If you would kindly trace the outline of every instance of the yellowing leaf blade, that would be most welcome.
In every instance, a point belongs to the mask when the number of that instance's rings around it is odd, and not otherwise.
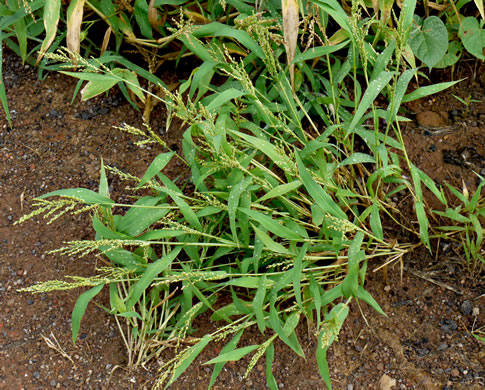
[[[297,0],[282,0],[283,27],[284,33],[284,43],[285,45],[290,74],[290,79],[292,88],[294,91],[294,67],[293,60],[295,56],[298,36],[299,16],[299,6]]]

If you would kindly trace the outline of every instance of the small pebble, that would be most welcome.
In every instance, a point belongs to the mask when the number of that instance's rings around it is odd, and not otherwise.
[[[441,329],[445,332],[450,334],[457,330],[458,327],[455,321],[448,319],[443,319],[445,320],[441,320]]]
[[[440,352],[445,350],[449,347],[448,346],[446,343],[442,343],[438,346],[437,351]]]
[[[460,310],[463,315],[468,316],[472,314],[473,306],[472,302],[468,300],[464,300],[466,301],[463,301],[460,307]]]

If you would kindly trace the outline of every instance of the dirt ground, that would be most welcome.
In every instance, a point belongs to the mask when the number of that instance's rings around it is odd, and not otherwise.
[[[150,389],[159,367],[170,353],[145,369],[131,371],[125,370],[126,356],[124,346],[113,319],[91,303],[84,318],[78,343],[74,347],[71,340],[71,312],[79,291],[74,291],[37,295],[18,293],[17,289],[42,281],[61,278],[65,275],[93,275],[97,259],[93,256],[80,259],[48,255],[44,251],[59,247],[65,241],[91,238],[94,234],[87,216],[62,218],[50,226],[40,219],[13,227],[14,222],[29,211],[29,201],[34,197],[55,189],[81,187],[96,189],[101,158],[108,164],[135,175],[141,175],[160,150],[133,146],[133,137],[112,128],[124,122],[141,127],[141,115],[130,107],[120,95],[113,94],[82,103],[78,98],[70,105],[76,81],[57,74],[50,74],[44,82],[37,81],[37,69],[22,66],[18,58],[6,53],[3,66],[5,83],[14,127],[9,130],[4,114],[0,115],[0,315],[0,389]],[[485,385],[485,348],[470,333],[485,324],[485,286],[482,275],[470,275],[456,252],[440,252],[430,257],[426,251],[418,249],[401,264],[390,267],[387,279],[382,272],[371,272],[379,264],[370,264],[368,290],[387,313],[387,317],[379,316],[364,304],[354,304],[340,336],[329,352],[329,364],[335,389],[483,389]],[[477,183],[472,171],[485,173],[485,84],[479,77],[483,72],[458,67],[454,77],[468,76],[467,80],[451,91],[408,105],[408,115],[414,122],[403,127],[410,158],[440,184],[446,181],[461,187],[463,180],[470,189]],[[301,325],[298,334],[308,360],[297,357],[282,343],[276,343],[273,371],[280,389],[325,389],[315,361],[316,339],[311,329]],[[265,389],[265,363],[263,357],[246,380],[242,378],[249,359],[226,365],[213,389]],[[223,345],[214,345],[207,348],[172,388],[177,389],[206,389],[211,375],[211,367],[200,365],[217,354]],[[177,150],[184,129],[174,126],[166,134],[163,109],[154,112],[152,126]],[[264,341],[256,328],[243,335],[240,346]],[[197,336],[215,329],[215,324],[207,319],[196,322]],[[112,178],[110,184],[114,199],[122,200],[123,184]],[[168,167],[167,174],[173,177],[184,172],[174,163]],[[451,95],[483,101],[465,106]],[[54,349],[48,345],[48,341],[59,344]]]

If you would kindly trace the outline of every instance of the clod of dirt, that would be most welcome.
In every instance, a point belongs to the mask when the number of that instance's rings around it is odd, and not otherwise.
[[[416,120],[419,125],[425,127],[433,127],[448,126],[447,113],[439,113],[432,111],[425,111],[423,112],[419,112],[416,116]]]
[[[379,381],[379,390],[391,390],[393,386],[397,385],[396,384],[396,380],[385,374],[383,374]]]

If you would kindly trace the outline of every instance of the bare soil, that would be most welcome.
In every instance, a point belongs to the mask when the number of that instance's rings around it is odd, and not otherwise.
[[[57,74],[50,74],[44,82],[38,81],[36,69],[21,66],[18,57],[8,54],[4,58],[4,79],[13,120],[13,129],[9,129],[4,114],[0,115],[0,323],[0,389],[150,389],[157,375],[157,367],[170,356],[170,352],[144,370],[127,371],[124,345],[113,320],[102,310],[91,304],[84,318],[78,343],[74,346],[71,339],[71,312],[80,290],[37,295],[18,293],[18,289],[42,280],[61,279],[66,275],[94,275],[97,259],[93,256],[80,259],[45,254],[46,250],[56,249],[65,241],[91,238],[94,234],[88,217],[63,218],[49,226],[41,219],[20,225],[12,224],[30,210],[29,203],[33,197],[56,189],[76,187],[97,188],[101,158],[108,164],[135,175],[141,175],[160,150],[134,147],[132,137],[112,128],[125,123],[141,127],[141,114],[134,110],[116,93],[82,103],[78,98],[70,105],[76,81]],[[329,362],[335,389],[483,389],[485,385],[485,349],[470,333],[485,324],[485,287],[482,275],[470,275],[458,253],[439,251],[431,256],[424,250],[417,250],[401,264],[390,266],[387,277],[382,271],[372,272],[379,264],[371,264],[367,288],[388,315],[381,317],[364,304],[354,304],[339,339],[330,350]],[[467,80],[454,89],[407,106],[412,123],[403,127],[410,158],[438,182],[473,188],[477,181],[472,171],[485,173],[485,126],[484,81],[465,68],[457,67],[456,77],[468,76]],[[297,357],[282,343],[276,343],[273,371],[280,389],[324,389],[315,360],[316,339],[311,328],[300,326],[298,334],[308,360]],[[242,378],[249,359],[225,365],[214,389],[265,389],[265,363],[263,357],[246,380]],[[201,364],[217,354],[224,345],[214,345],[207,348],[172,388],[177,389],[207,389],[212,369]],[[164,110],[159,106],[153,117],[153,128],[161,133],[169,145],[177,149],[180,145],[183,129],[176,124],[165,134]],[[240,345],[247,345],[265,340],[256,328],[243,335]],[[196,336],[214,330],[216,325],[207,318],[196,323]],[[112,178],[110,184],[114,199],[123,200],[123,184]],[[167,168],[166,174],[173,178],[185,174],[175,162]],[[465,99],[469,96],[482,102],[463,106],[451,93]],[[45,338],[58,343],[57,350],[48,346]],[[385,379],[397,381],[394,387],[385,387]],[[406,214],[414,218],[411,207]]]

